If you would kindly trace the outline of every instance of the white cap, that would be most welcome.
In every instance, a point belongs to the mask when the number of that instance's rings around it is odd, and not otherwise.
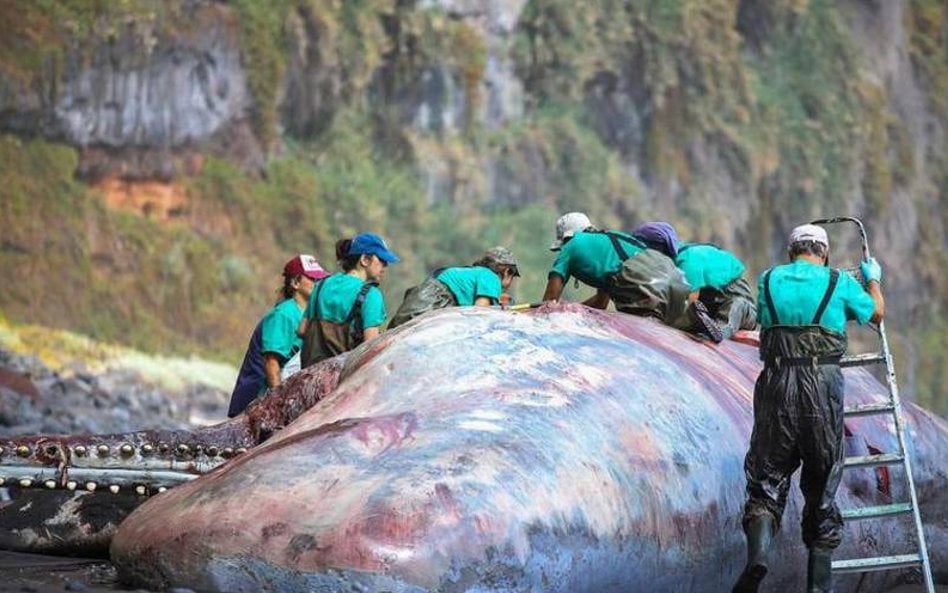
[[[571,238],[576,232],[584,230],[592,225],[587,215],[581,212],[571,212],[561,216],[556,223],[556,237],[550,246],[550,250],[555,251],[560,249],[565,239]]]
[[[792,245],[795,243],[805,241],[811,241],[822,244],[829,249],[828,237],[825,229],[819,226],[811,224],[804,224],[793,229],[790,236],[789,244]]]

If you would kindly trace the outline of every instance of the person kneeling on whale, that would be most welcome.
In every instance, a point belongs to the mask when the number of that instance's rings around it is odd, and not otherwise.
[[[520,276],[518,261],[510,250],[504,247],[498,246],[488,250],[470,266],[442,268],[434,271],[424,282],[407,290],[402,303],[389,324],[388,329],[397,327],[412,319],[432,310],[457,306],[489,306],[499,304],[503,294],[511,285],[515,277]]]
[[[656,317],[668,325],[707,337],[718,343],[724,338],[700,301],[689,301],[690,288],[682,273],[670,258],[626,232],[613,230],[600,230],[590,225],[588,217],[581,213],[568,213],[557,221],[556,239],[550,249],[559,252],[550,272],[543,301],[555,301],[559,299],[567,282],[573,277],[597,290],[596,294],[582,303],[593,308],[605,309],[611,300],[618,311],[640,316]]]

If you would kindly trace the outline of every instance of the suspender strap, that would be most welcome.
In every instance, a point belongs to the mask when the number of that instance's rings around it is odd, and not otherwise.
[[[357,295],[354,303],[344,323],[345,324],[350,324],[360,312],[368,291],[373,287],[378,285],[375,282],[367,281],[361,287]],[[360,328],[361,326],[361,319],[360,321]]]
[[[619,241],[618,237],[608,232],[607,235],[611,241],[614,248],[618,256],[621,261],[624,261],[629,258],[627,253]]]
[[[643,249],[648,247],[635,237],[629,237],[608,231],[599,231],[607,235],[611,242],[619,258],[623,262],[629,258],[628,253],[622,245],[623,242],[630,244]]]
[[[772,268],[765,273],[763,280],[763,289],[765,302],[771,318],[771,325],[780,325],[780,323],[773,301],[770,289],[770,281],[769,283]]]
[[[316,293],[313,302],[313,319],[320,319],[318,309],[319,297],[324,284],[324,283],[321,279],[318,284]]]
[[[819,325],[822,317],[835,289],[838,281],[839,273],[837,269],[832,269],[830,275],[829,284],[820,304],[812,321],[812,325]]]

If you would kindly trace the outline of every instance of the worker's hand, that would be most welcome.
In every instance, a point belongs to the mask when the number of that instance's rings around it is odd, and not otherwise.
[[[875,258],[870,257],[868,260],[863,260],[860,265],[861,272],[866,282],[875,281],[881,284],[882,274],[882,270],[880,265]]]

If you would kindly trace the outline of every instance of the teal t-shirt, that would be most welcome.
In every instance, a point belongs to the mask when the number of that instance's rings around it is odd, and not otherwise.
[[[303,312],[296,303],[294,299],[286,299],[274,306],[264,317],[261,321],[261,353],[275,353],[280,359],[281,366],[302,347],[302,341],[296,334],[297,327],[302,317]]]
[[[609,236],[603,232],[588,232],[582,231],[577,233],[563,245],[549,274],[558,274],[566,283],[572,275],[586,284],[596,288],[605,289],[609,278],[621,269],[623,261],[619,256]],[[627,238],[632,241],[619,240],[628,257],[644,251],[644,247],[629,234],[619,231],[608,231]]]
[[[675,261],[676,266],[681,269],[693,291],[708,287],[716,289],[721,289],[740,277],[744,272],[745,268],[741,261],[730,252],[713,245],[688,243],[684,243],[679,246],[679,251]]]
[[[319,318],[336,323],[343,323],[348,316],[365,281],[351,275],[338,272],[320,281],[313,289],[306,309],[303,315],[308,319],[312,319],[316,311]],[[382,292],[374,286],[367,291],[361,309],[362,325],[363,329],[380,326],[385,321],[386,313]],[[315,303],[317,294],[319,295],[319,302]]]
[[[830,268],[800,259],[790,263],[772,268],[769,282],[770,292],[780,325],[789,326],[810,325],[829,284]],[[837,284],[820,322],[821,326],[838,333],[844,333],[846,320],[854,320],[861,324],[868,323],[875,309],[874,300],[850,274],[840,270]],[[766,272],[758,278],[758,322],[765,329],[774,325],[765,299],[763,279]]]
[[[493,271],[486,267],[480,266],[472,266],[468,267],[452,267],[441,271],[435,278],[445,284],[454,296],[460,306],[472,306],[477,298],[484,297],[490,299],[492,304],[498,303],[502,290],[500,279]]]

